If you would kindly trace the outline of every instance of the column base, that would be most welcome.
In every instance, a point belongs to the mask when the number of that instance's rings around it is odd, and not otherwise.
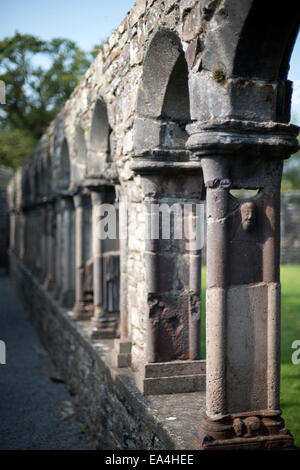
[[[294,438],[284,426],[284,421],[281,417],[281,411],[259,411],[240,414],[234,414],[215,421],[208,418],[205,418],[192,444],[193,448],[199,450],[210,450],[267,449],[294,449]]]
[[[91,304],[87,304],[84,302],[76,302],[74,306],[72,312],[72,319],[76,321],[78,321],[82,320],[82,321],[91,319],[93,315],[93,305]]]
[[[114,343],[113,358],[114,366],[118,368],[126,368],[131,366],[131,348],[132,344],[129,340],[119,339],[115,339]]]
[[[149,363],[144,366],[144,377],[141,373],[137,379],[138,387],[144,395],[154,395],[180,393],[187,393],[201,391],[205,391],[206,381],[206,375],[205,371],[206,367],[206,361],[202,360],[185,360],[181,361],[176,361],[160,363]]]
[[[101,339],[118,338],[119,334],[119,319],[114,316],[110,316],[106,315],[99,318],[93,317],[91,321],[91,326],[90,335],[91,339]]]

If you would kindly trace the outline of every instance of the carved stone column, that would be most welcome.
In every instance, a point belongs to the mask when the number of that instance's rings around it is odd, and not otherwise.
[[[201,217],[203,181],[199,162],[189,162],[187,153],[165,152],[165,161],[145,158],[137,158],[132,167],[135,172],[141,175],[143,191],[146,223],[145,244],[145,251],[142,255],[145,261],[147,311],[145,361],[139,372],[139,385],[144,394],[191,392],[205,389],[205,361],[200,360],[201,304],[201,232],[203,228]]]
[[[297,130],[294,126],[272,123],[241,122],[232,120],[207,124],[196,123],[188,126],[190,137],[188,145],[194,152],[194,158],[201,161],[207,193],[207,271],[206,326],[207,375],[206,398],[206,419],[202,422],[196,447],[204,449],[292,447],[293,439],[285,428],[281,415],[279,399],[280,359],[280,191],[282,168],[282,159],[297,149]],[[244,199],[236,198],[231,191],[239,189],[256,190],[257,195]]]
[[[107,184],[98,184],[94,182],[89,188],[91,189],[92,207],[92,234],[93,268],[93,292],[94,314],[91,321],[91,338],[115,338],[118,336],[119,322],[119,313],[112,313],[108,312],[104,305],[106,299],[105,298],[104,284],[106,280],[105,275],[111,275],[104,267],[105,261],[103,257],[102,241],[100,235],[99,224],[101,220],[101,205],[105,202],[107,188]]]
[[[73,208],[73,202],[72,197],[68,195],[63,197],[61,200],[61,244],[60,249],[61,271],[62,278],[61,279],[61,290],[59,300],[62,305],[67,308],[72,308],[75,295],[75,242],[74,231]]]
[[[84,258],[84,196],[81,192],[74,196],[75,216],[75,259],[76,263],[75,284],[75,304],[73,308],[73,318],[76,320],[85,320],[91,318],[91,310],[86,306],[84,296],[85,261]]]
[[[119,217],[120,251],[120,339],[115,339],[114,344],[114,350],[115,366],[121,368],[126,367],[130,367],[131,363],[131,350],[132,344],[129,337],[128,319],[127,296],[127,271],[128,249],[128,226],[127,201],[120,187],[118,192],[119,206]]]

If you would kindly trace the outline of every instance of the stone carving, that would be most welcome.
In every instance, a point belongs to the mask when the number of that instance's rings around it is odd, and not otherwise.
[[[241,204],[240,208],[241,216],[241,223],[244,230],[248,232],[254,229],[255,224],[256,220],[256,207],[254,202],[250,201],[251,202],[246,202]]]

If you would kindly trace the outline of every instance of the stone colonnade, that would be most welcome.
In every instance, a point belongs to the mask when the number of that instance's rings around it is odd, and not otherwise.
[[[169,0],[138,0],[133,9],[104,45],[83,79],[39,143],[31,158],[17,174],[9,188],[11,220],[11,251],[55,297],[60,305],[71,311],[73,319],[88,325],[92,341],[113,338],[115,367],[130,367],[143,394],[156,394],[206,391],[206,413],[193,443],[199,449],[290,447],[294,441],[284,427],[279,404],[280,282],[280,188],[283,160],[297,150],[298,128],[290,124],[291,82],[287,79],[289,59],[299,26],[299,11],[291,0],[282,10],[281,2],[273,1],[269,10],[258,0],[235,2],[231,0]],[[204,223],[201,215],[204,202],[206,206],[207,283],[206,302],[206,362],[201,354],[201,244],[191,242],[195,233],[202,238]],[[101,237],[100,223],[111,211],[116,224],[113,236]],[[234,190],[254,190],[254,197],[239,200]],[[162,226],[166,219],[169,233],[165,234]]]

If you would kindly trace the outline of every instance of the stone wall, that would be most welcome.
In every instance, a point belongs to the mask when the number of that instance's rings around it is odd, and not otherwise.
[[[70,392],[74,404],[82,422],[89,427],[97,449],[145,450],[176,449],[181,450],[193,448],[193,440],[197,434],[199,423],[204,411],[205,392],[189,393],[182,393],[179,402],[176,394],[144,397],[136,387],[134,376],[129,368],[118,369],[114,365],[113,340],[107,339],[90,341],[87,322],[73,322],[68,311],[60,307],[54,297],[45,290],[15,256],[10,256],[10,271],[15,287],[33,322],[43,342],[61,373]]]

